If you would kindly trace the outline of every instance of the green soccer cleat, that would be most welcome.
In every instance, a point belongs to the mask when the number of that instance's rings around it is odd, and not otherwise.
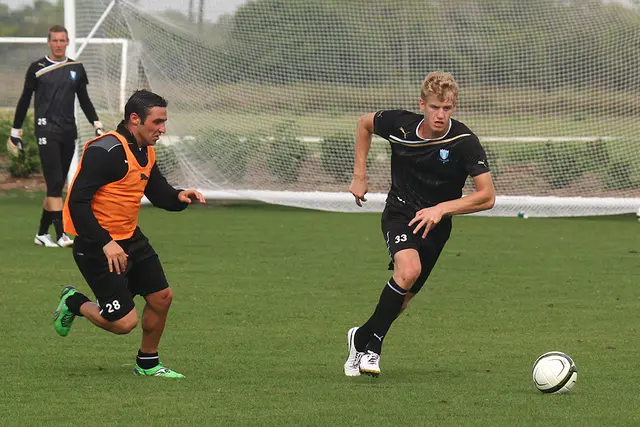
[[[173,378],[185,378],[185,376],[170,369],[165,367],[161,364],[159,364],[153,368],[149,369],[142,369],[137,364],[133,370],[134,374],[144,376],[153,376]]]
[[[61,298],[54,315],[54,324],[56,332],[61,336],[67,336],[74,320],[75,316],[69,309],[66,304],[66,300],[78,291],[72,286],[66,286],[61,293]]]

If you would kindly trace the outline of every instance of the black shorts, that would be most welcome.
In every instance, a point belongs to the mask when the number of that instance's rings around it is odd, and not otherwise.
[[[409,222],[415,217],[415,212],[405,211],[394,207],[386,206],[383,212],[381,224],[390,259],[388,269],[393,270],[393,260],[396,253],[405,249],[414,249],[418,251],[421,263],[421,274],[409,291],[416,294],[423,286],[435,265],[451,233],[452,223],[450,216],[443,218],[440,223],[429,232],[426,238],[422,239],[422,233],[412,234],[415,226],[409,227]]]
[[[75,135],[70,133],[66,135],[50,134],[45,133],[36,136],[43,173],[47,189],[47,197],[61,197],[63,189],[75,151],[76,143]]]
[[[109,266],[101,245],[77,237],[74,242],[73,249],[73,255],[76,263],[95,296],[100,307],[102,317],[109,321],[114,321],[122,318],[135,308],[133,297],[137,295],[145,296],[160,291],[169,287],[168,283],[158,256],[141,230],[137,229],[131,238],[118,242],[127,254],[127,270],[119,275],[115,272],[109,272]]]

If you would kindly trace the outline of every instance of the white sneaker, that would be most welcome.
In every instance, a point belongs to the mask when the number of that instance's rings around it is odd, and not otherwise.
[[[361,373],[369,375],[375,377],[379,376],[380,372],[379,362],[380,360],[380,355],[372,351],[368,351],[361,357],[360,362],[359,369]]]
[[[348,330],[347,337],[348,357],[344,365],[344,372],[346,376],[360,376],[360,360],[364,353],[365,352],[358,352],[355,347],[354,342],[355,334],[359,327],[354,327]]]
[[[53,247],[57,248],[60,246],[54,242],[49,234],[45,234],[43,235],[36,235],[34,240],[34,244],[40,246],[49,247]]]
[[[63,235],[57,241],[57,245],[60,247],[69,247],[73,246],[74,241],[69,237],[65,234],[63,232]]]

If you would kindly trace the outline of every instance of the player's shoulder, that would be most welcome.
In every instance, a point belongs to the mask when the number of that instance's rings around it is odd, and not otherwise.
[[[394,110],[380,110],[376,112],[374,116],[376,120],[395,121],[406,121],[419,120],[424,117],[420,114],[415,113],[407,110],[396,109]]]
[[[77,71],[84,71],[84,66],[82,62],[71,58],[68,58],[66,64],[64,64],[68,67]]]
[[[115,135],[108,134],[94,141],[89,144],[88,148],[99,148],[105,151],[110,153],[114,150],[118,150],[123,152],[124,150],[120,141]]]
[[[83,65],[81,61],[71,58],[67,58],[67,63],[70,65],[78,65],[82,66]]]
[[[479,142],[479,139],[471,129],[463,123],[455,119],[451,119],[452,124],[448,135],[448,139],[454,138],[462,141],[475,142]]]
[[[385,138],[393,136],[402,140],[405,140],[415,134],[415,129],[419,123],[423,118],[423,116],[406,110],[382,110],[375,113],[374,120],[374,128],[378,136]]]
[[[51,62],[46,57],[42,57],[32,62],[29,67],[29,70],[35,73],[36,72],[51,65]]]

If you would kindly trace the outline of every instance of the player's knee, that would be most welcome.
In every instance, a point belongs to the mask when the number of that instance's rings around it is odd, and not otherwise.
[[[419,263],[410,263],[405,265],[396,272],[398,276],[399,282],[398,284],[404,288],[406,288],[414,284],[420,275],[421,271],[421,267]]]
[[[167,288],[157,292],[148,296],[147,302],[155,311],[159,311],[161,312],[168,311],[171,305],[173,298],[173,294],[171,288]]]
[[[62,197],[62,192],[64,184],[64,179],[56,179],[47,184],[47,197],[54,197],[58,198]]]
[[[130,333],[134,329],[135,329],[138,323],[138,319],[136,314],[136,316],[128,316],[118,321],[113,323],[111,330],[114,333],[124,335]]]

